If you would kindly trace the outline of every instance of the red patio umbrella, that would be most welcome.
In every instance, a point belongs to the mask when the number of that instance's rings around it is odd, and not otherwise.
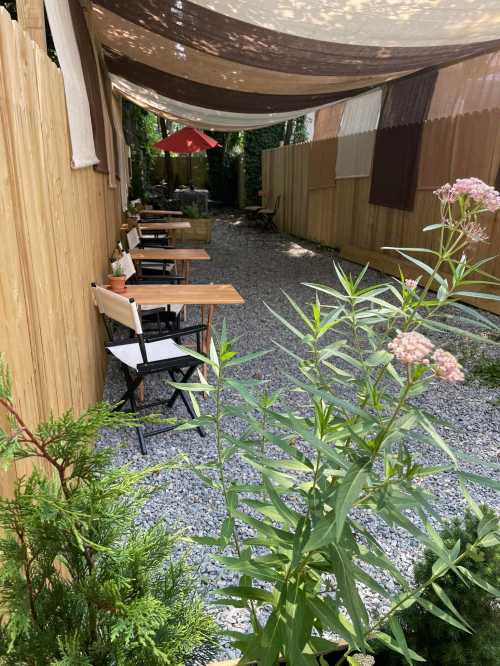
[[[216,147],[220,147],[220,144],[213,138],[205,134],[200,130],[194,128],[186,127],[155,143],[154,147],[161,150],[179,153],[189,153],[189,168],[190,186],[193,190],[192,177],[192,166],[191,157],[192,153],[204,151]]]

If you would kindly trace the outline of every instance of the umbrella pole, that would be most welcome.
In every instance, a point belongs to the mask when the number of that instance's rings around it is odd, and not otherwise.
[[[192,159],[192,153],[189,153],[189,166],[188,171],[189,177],[189,186],[191,190],[194,190],[193,178]]]

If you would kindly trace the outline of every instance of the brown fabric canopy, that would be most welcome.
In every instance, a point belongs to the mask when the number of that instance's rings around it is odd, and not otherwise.
[[[106,65],[116,90],[145,107],[194,125],[232,129],[265,126],[318,108],[421,69],[437,66],[500,48],[499,30],[500,12],[497,0],[484,0],[473,5],[467,0],[457,0],[450,12],[448,0],[412,0],[410,14],[407,0],[364,0],[348,5],[340,0],[281,0],[278,4],[267,0],[213,0],[209,2],[186,0],[93,0],[87,4],[93,33],[102,45]]]

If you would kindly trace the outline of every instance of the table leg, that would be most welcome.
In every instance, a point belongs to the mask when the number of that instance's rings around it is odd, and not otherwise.
[[[204,334],[202,342],[203,352],[206,356],[210,356],[211,331],[213,318],[216,306],[214,305],[209,305],[207,311],[207,317],[205,322],[204,311],[204,306],[202,306],[202,323],[207,323],[206,324],[206,330]],[[203,374],[206,379],[208,372],[208,367],[206,363],[202,369]]]
[[[183,260],[182,263],[182,269],[181,274],[183,275],[185,284],[189,284],[190,282],[190,275],[191,261],[189,260]],[[186,321],[187,319],[187,306],[185,306],[184,309],[183,316],[183,320]]]

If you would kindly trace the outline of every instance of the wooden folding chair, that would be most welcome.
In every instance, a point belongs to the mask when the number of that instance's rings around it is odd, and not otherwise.
[[[168,398],[139,406],[136,394],[146,375],[162,373],[167,374],[174,383],[188,383],[196,369],[202,365],[202,361],[184,352],[179,346],[184,337],[196,337],[196,351],[202,352],[202,335],[207,326],[201,325],[173,331],[160,336],[145,337],[137,305],[134,300],[112,292],[107,289],[92,283],[96,301],[99,311],[103,317],[108,331],[111,322],[120,324],[131,330],[134,337],[117,341],[112,339],[104,345],[106,350],[118,360],[125,379],[127,388],[115,410],[123,409],[128,402],[131,408],[126,411],[137,412],[163,405],[172,408],[177,400],[181,399],[191,419],[196,418],[191,403],[182,390],[175,388]],[[146,439],[174,429],[176,425],[166,425],[150,430],[141,425],[136,428],[141,453],[147,454]],[[207,435],[201,427],[197,427],[198,434],[203,438]]]
[[[175,263],[163,261],[146,261],[141,263],[140,274],[146,276],[168,276],[175,268]],[[142,243],[137,228],[135,226],[127,232],[127,242],[129,251],[136,248],[141,248],[145,246]]]
[[[274,220],[275,217],[279,208],[281,195],[278,195],[275,201],[274,208],[261,208],[258,212],[258,217],[260,222],[263,229],[269,231],[276,231],[278,230]]]
[[[174,274],[150,276],[141,275],[137,275],[134,263],[129,252],[122,252],[121,256],[116,260],[111,262],[111,267],[113,271],[119,266],[127,282],[146,284],[162,284],[166,283],[179,284],[185,280],[184,276]],[[154,305],[142,306],[140,311],[143,318],[149,323],[156,323],[158,332],[160,332],[163,324],[167,328],[179,328],[181,315],[185,306],[181,304],[156,304]]]

